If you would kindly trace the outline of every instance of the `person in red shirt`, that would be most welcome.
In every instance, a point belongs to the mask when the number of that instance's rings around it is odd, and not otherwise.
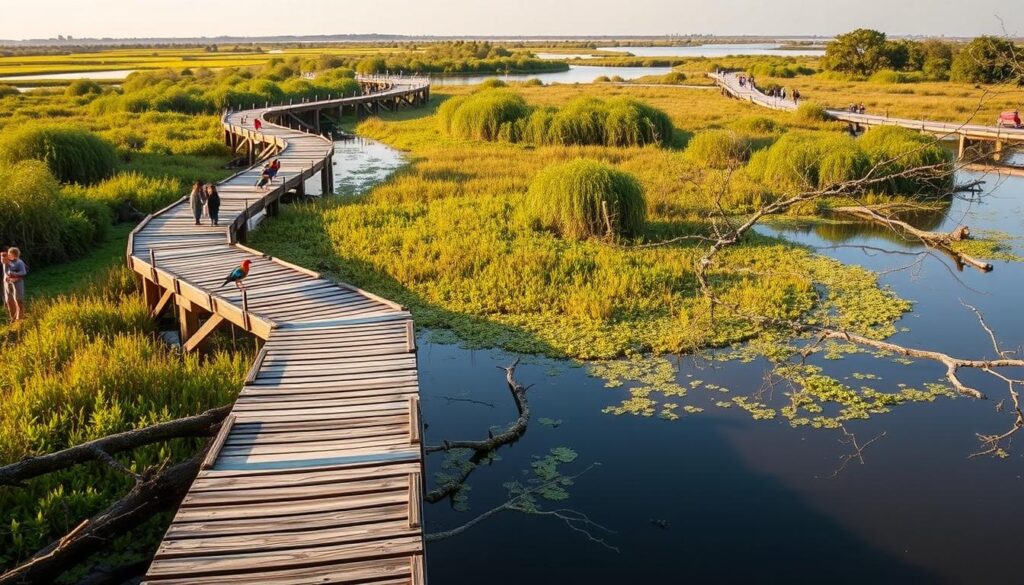
[[[257,118],[258,119],[254,119],[254,126],[255,130],[259,131],[262,129],[262,125],[261,120]]]

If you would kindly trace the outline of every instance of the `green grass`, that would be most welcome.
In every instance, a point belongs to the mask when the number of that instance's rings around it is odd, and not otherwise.
[[[410,166],[358,199],[328,199],[313,205],[292,207],[251,237],[258,248],[365,287],[411,307],[420,326],[452,329],[467,342],[555,356],[592,359],[645,351],[678,352],[745,339],[759,330],[741,318],[711,320],[692,271],[701,251],[689,243],[645,249],[593,239],[579,240],[534,229],[526,200],[530,185],[545,168],[588,157],[634,176],[645,192],[648,221],[639,242],[704,232],[725,177],[693,165],[682,149],[655,147],[564,146],[482,141],[449,135],[435,116],[412,111],[363,121],[355,131],[409,151]],[[837,318],[873,335],[885,335],[906,304],[876,287],[870,273],[816,257],[802,249],[774,240],[752,236],[744,245],[727,252],[711,276],[721,295],[756,313],[796,317],[815,308],[814,286],[834,287],[836,298],[827,303]],[[759,111],[711,92],[673,88],[519,87],[512,89],[534,108],[562,108],[579,97],[631,98],[663,110],[682,136],[725,126]],[[768,112],[763,117],[776,121],[780,132],[797,126],[792,114]],[[743,183],[734,179],[731,188],[764,195],[765,188],[746,177]],[[469,95],[474,89],[452,88],[434,101]],[[748,199],[732,207],[741,212]]]
[[[74,260],[32,270],[30,277],[26,281],[26,293],[30,303],[35,300],[51,297],[81,289],[101,277],[110,269],[124,263],[128,236],[135,225],[124,223],[113,226],[105,241],[91,248],[87,254]]]

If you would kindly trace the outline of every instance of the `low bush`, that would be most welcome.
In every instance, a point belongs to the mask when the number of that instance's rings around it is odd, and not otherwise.
[[[798,106],[794,113],[795,118],[798,123],[805,124],[815,124],[829,120],[827,109],[822,105],[815,102],[805,101]]]
[[[112,221],[112,214],[106,206],[76,195],[65,197],[58,182],[41,161],[23,161],[12,165],[0,165],[0,242],[21,247],[26,260],[35,267],[66,260],[85,254],[92,245],[105,237]]]
[[[709,130],[697,133],[689,142],[686,149],[686,158],[694,163],[707,168],[734,168],[747,161],[750,155],[751,147],[749,139],[734,130]]]
[[[94,81],[86,79],[73,80],[65,89],[64,94],[67,97],[78,97],[93,94],[101,94],[103,91],[103,87]]]
[[[503,124],[513,124],[520,119],[524,119],[529,115],[530,110],[524,99],[518,94],[511,91],[500,89],[487,89],[458,100],[450,100],[444,104],[439,112],[439,121],[452,135],[465,139],[472,139],[490,141],[497,140]]]
[[[636,236],[643,230],[646,219],[646,207],[642,187],[633,176],[598,161],[587,159],[579,159],[550,166],[541,171],[531,182],[527,196],[528,215],[541,227],[553,230],[568,239],[584,239],[588,237]]]
[[[0,84],[0,98],[11,96],[15,96],[20,95],[19,90],[15,87],[10,85],[4,84]]]
[[[747,168],[750,174],[772,192],[790,194],[828,187],[844,181],[861,178],[868,168],[868,158],[854,139],[841,134],[817,132],[788,132],[770,147],[753,155]]]
[[[783,130],[782,126],[775,120],[764,116],[753,115],[741,118],[735,121],[730,125],[732,129],[744,133],[757,136],[765,136],[777,134]]]
[[[904,128],[889,126],[880,126],[868,130],[858,141],[871,164],[878,167],[878,175],[893,177],[875,190],[893,194],[934,194],[936,190],[948,190],[954,182],[953,155],[935,139]]]
[[[0,161],[11,163],[27,160],[37,160],[45,162],[53,174],[62,182],[89,184],[96,182],[112,175],[117,165],[116,151],[112,145],[85,129],[69,127],[26,125],[5,132],[0,139]]]

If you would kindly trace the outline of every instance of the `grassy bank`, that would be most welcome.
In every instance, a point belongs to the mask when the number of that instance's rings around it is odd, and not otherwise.
[[[628,96],[668,112],[677,131],[674,148],[563,147],[462,140],[441,131],[434,116],[414,111],[361,123],[356,132],[410,152],[411,166],[358,200],[328,200],[309,206],[292,208],[253,237],[255,247],[346,279],[412,306],[420,326],[450,328],[469,342],[573,358],[603,358],[643,351],[676,352],[729,343],[758,333],[747,322],[724,320],[711,322],[706,301],[699,293],[692,269],[701,252],[687,244],[642,249],[631,246],[635,241],[567,240],[533,226],[525,209],[525,195],[535,175],[549,166],[582,157],[600,160],[635,176],[644,189],[649,219],[641,240],[704,232],[717,181],[713,173],[692,164],[682,148],[695,133],[709,128],[730,128],[753,113],[747,105],[698,90],[643,88],[516,87],[530,105],[561,107],[588,91],[605,97]],[[878,336],[887,333],[907,305],[875,286],[874,278],[864,271],[819,258],[798,247],[754,236],[742,246],[728,252],[714,278],[720,294],[757,313],[796,317],[814,308],[814,285],[827,283],[835,296],[825,303],[844,321]],[[797,126],[791,114],[769,114],[767,119],[780,128]]]

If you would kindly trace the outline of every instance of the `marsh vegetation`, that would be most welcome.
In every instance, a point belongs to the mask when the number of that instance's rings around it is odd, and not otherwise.
[[[826,117],[822,105],[858,101],[899,113],[961,120],[969,103],[983,116],[1020,98],[1001,94],[978,103],[979,90],[960,80],[955,58],[968,48],[952,47],[948,68],[941,46],[887,45],[874,63],[847,68],[836,49],[823,60],[807,57],[679,58],[669,83],[704,83],[703,73],[719,67],[748,69],[766,83],[798,87],[815,102],[794,113],[760,111],[707,90],[620,85],[570,87],[499,83],[436,91],[430,109],[349,122],[354,132],[403,150],[410,164],[364,194],[295,205],[253,235],[252,246],[404,303],[433,340],[534,356],[552,369],[583,364],[592,384],[615,388],[585,401],[595,427],[642,429],[643,419],[692,420],[708,409],[736,423],[847,431],[847,425],[874,429],[883,413],[903,422],[900,405],[949,401],[966,392],[929,369],[924,374],[877,344],[908,333],[915,288],[889,286],[888,267],[824,251],[820,241],[783,237],[789,224],[826,236],[848,228],[829,212],[847,205],[923,207],[938,215],[963,201],[954,196],[955,166],[948,149],[914,133],[882,127],[855,139]],[[0,91],[0,238],[24,245],[35,268],[84,257],[125,235],[116,223],[124,203],[146,213],[180,197],[188,180],[224,177],[231,154],[221,145],[217,114],[225,107],[356,92],[355,72],[543,70],[523,51],[467,42],[413,50],[381,48],[278,57],[242,53],[207,55],[245,67],[220,69],[205,58],[182,70],[135,73],[118,89],[85,82],[23,94]],[[159,343],[130,277],[122,270],[105,271],[104,262],[83,269],[106,275],[87,287],[54,286],[55,297],[34,304],[29,324],[0,327],[3,354],[17,364],[0,374],[0,391],[10,408],[0,415],[0,464],[123,431],[196,413],[231,402],[251,356],[248,345],[222,343],[202,357],[181,355]],[[12,510],[10,527],[0,533],[1,564],[11,566],[126,492],[131,477],[96,462],[0,490],[0,509]],[[592,461],[600,455],[526,440],[533,450],[517,480],[489,488],[537,512],[532,485],[549,487],[550,502],[568,498],[577,456]],[[118,454],[117,462],[135,472],[189,458],[200,440],[182,439]],[[168,518],[159,516],[111,546],[103,560],[144,560]],[[986,455],[1010,456],[1009,443],[989,426],[1006,423],[1002,416],[978,422]],[[1015,262],[1014,245],[994,232],[962,245]],[[779,229],[739,228],[766,209],[779,220]],[[456,453],[441,473],[458,477],[470,460]],[[454,514],[469,507],[469,489],[453,490]],[[745,371],[754,363],[766,370],[728,381],[721,371]],[[695,356],[709,371],[682,366],[678,354]],[[543,411],[544,438],[563,422]],[[64,67],[91,67],[76,55]],[[472,461],[475,467],[498,461],[489,455]],[[885,229],[890,240],[907,244],[904,237]],[[59,68],[40,57],[37,68]],[[973,435],[957,448],[975,448]]]

